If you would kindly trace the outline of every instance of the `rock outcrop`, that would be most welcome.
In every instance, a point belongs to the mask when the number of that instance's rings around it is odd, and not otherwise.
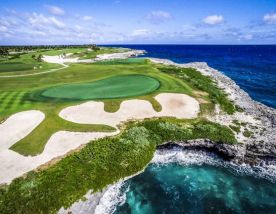
[[[161,59],[149,58],[152,62],[186,68],[194,68],[204,75],[208,76],[215,81],[218,87],[225,91],[231,101],[242,110],[232,115],[229,115],[221,111],[219,108],[215,115],[208,117],[209,120],[225,125],[229,126],[236,120],[243,122],[245,125],[241,128],[244,130],[248,130],[252,133],[252,137],[246,137],[241,133],[235,135],[240,143],[239,145],[228,145],[221,143],[220,144],[212,142],[208,140],[197,140],[182,142],[174,142],[174,144],[186,149],[205,149],[216,152],[225,158],[233,161],[257,164],[271,162],[276,163],[276,110],[254,100],[231,79],[219,71],[210,67],[204,62],[199,62],[183,64],[179,64],[165,59]],[[173,143],[169,141],[166,145],[168,146]]]

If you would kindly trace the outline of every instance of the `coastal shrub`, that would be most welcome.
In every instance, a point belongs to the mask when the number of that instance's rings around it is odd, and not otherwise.
[[[250,131],[246,129],[243,133],[244,136],[248,138],[252,137],[253,133]]]
[[[190,83],[194,88],[207,92],[210,99],[213,103],[217,103],[221,106],[222,110],[229,114],[233,114],[235,111],[235,107],[231,101],[227,99],[227,97],[225,93],[220,89],[216,85],[213,80],[208,77],[203,75],[198,71],[194,69],[190,68],[179,68],[172,66],[163,66],[165,67],[160,67],[159,70],[166,73],[173,74],[185,81]]]
[[[82,198],[90,190],[98,191],[124,177],[132,175],[142,170],[151,161],[157,145],[170,140],[184,140],[200,138],[207,138],[216,142],[221,142],[233,144],[237,142],[232,131],[228,128],[212,122],[201,120],[180,120],[168,118],[158,119],[146,120],[142,122],[130,122],[123,133],[114,137],[108,137],[94,141],[86,145],[82,150],[74,152],[47,169],[40,171],[28,173],[26,177],[16,178],[10,185],[0,188],[0,214],[13,213],[56,213],[63,206],[66,208],[76,201]]]
[[[241,128],[239,125],[235,126],[236,125],[229,125],[230,128],[237,133],[239,133]]]

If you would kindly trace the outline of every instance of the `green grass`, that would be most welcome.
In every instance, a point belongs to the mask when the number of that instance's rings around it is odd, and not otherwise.
[[[232,131],[227,127],[204,120],[179,120],[166,118],[168,119],[148,120],[141,122],[133,122],[129,124],[123,133],[118,136],[106,138],[94,141],[88,144],[82,150],[69,155],[54,165],[45,170],[37,172],[31,172],[27,174],[26,178],[19,178],[14,180],[11,184],[0,189],[0,213],[56,213],[62,206],[67,207],[84,196],[88,190],[98,191],[106,186],[115,182],[124,177],[129,176],[143,169],[149,162],[152,158],[157,145],[169,140],[185,140],[197,138],[208,138],[216,142],[223,142],[233,144],[237,142]]]
[[[244,136],[248,138],[251,138],[253,136],[253,132],[252,132],[247,129],[245,129],[243,133]]]
[[[122,75],[143,75],[150,78],[156,79],[160,85],[153,93],[141,96],[142,99],[149,100],[153,105],[156,110],[160,109],[160,104],[155,101],[152,97],[159,93],[166,92],[175,92],[192,94],[192,90],[188,84],[168,74],[162,73],[151,64],[144,60],[141,64],[130,64],[132,63],[114,65],[80,64],[76,64],[72,65],[68,68],[52,73],[48,73],[37,76],[31,76],[8,78],[0,78],[0,121],[6,118],[10,115],[17,112],[25,110],[34,109],[40,110],[46,114],[46,119],[29,135],[11,147],[15,151],[25,155],[31,155],[38,154],[43,151],[44,146],[51,135],[60,130],[70,130],[87,131],[88,127],[78,124],[74,124],[73,129],[69,124],[62,121],[57,115],[60,108],[80,103],[80,101],[64,100],[60,100],[48,98],[42,99],[37,99],[36,92],[45,90],[45,88],[57,87],[66,84],[72,84],[87,83],[88,81],[95,82],[103,79],[110,78]],[[113,111],[117,109],[119,103],[126,99],[138,98],[136,96],[126,98],[102,100],[107,103],[105,108]],[[90,126],[90,131],[100,129]]]
[[[127,64],[144,64],[146,63],[146,59],[140,58],[128,58],[126,59],[118,59],[114,60],[100,61],[94,63],[94,64],[103,65],[110,65]]]
[[[87,50],[75,55],[76,56],[80,57],[80,59],[88,59],[95,58],[97,55],[102,54],[106,54],[115,53],[124,52],[128,50],[129,49],[121,48],[104,47],[101,47],[100,50],[94,51],[93,50],[87,51]]]
[[[86,83],[70,84],[63,85],[54,87],[44,90],[41,94],[41,96],[58,99],[79,100],[104,99],[130,97],[137,96],[150,93],[156,90],[160,86],[159,82],[155,79],[147,76],[141,75],[125,75],[123,76],[119,76],[111,77],[93,82]]]
[[[240,133],[241,129],[241,128],[238,124],[237,126],[233,125],[229,125],[230,128],[237,133]]]
[[[213,81],[213,80],[208,77],[203,75],[198,71],[194,69],[185,69],[179,68],[172,66],[168,67],[160,66],[161,67],[159,69],[163,72],[175,75],[180,78],[186,82],[190,83],[194,88],[208,93],[208,98],[214,103],[218,103],[222,109],[224,111],[229,114],[233,114],[236,110],[234,105],[228,98],[227,100],[227,95],[221,90],[217,87],[217,86]]]
[[[93,64],[73,64],[68,67],[57,72],[43,74],[35,76],[16,77],[10,78],[0,78],[0,122],[12,114],[23,110],[36,109],[45,113],[46,117],[44,121],[28,136],[12,146],[13,150],[25,155],[31,155],[38,154],[43,151],[45,144],[51,135],[60,130],[85,131],[100,130],[104,131],[111,130],[111,127],[102,126],[100,127],[70,123],[61,119],[57,115],[61,108],[72,105],[79,104],[79,100],[56,99],[38,96],[46,89],[69,89],[67,87],[85,85],[88,83],[98,84],[101,86],[98,91],[102,93],[102,87],[107,87],[107,96],[97,96],[92,97],[85,91],[81,96],[87,96],[91,99],[95,99],[105,102],[105,110],[112,112],[118,111],[121,101],[135,98],[148,100],[156,111],[161,111],[161,106],[154,98],[157,94],[165,92],[182,93],[190,95],[206,102],[200,104],[201,108],[201,116],[212,113],[214,104],[212,97],[209,93],[217,93],[217,89],[212,81],[206,77],[201,76],[192,69],[171,70],[170,66],[162,66],[151,63],[147,60],[138,58],[107,61]],[[141,88],[146,95],[130,94],[129,87],[133,87],[130,81],[138,82],[134,89]],[[30,58],[30,54],[24,54],[19,58],[24,63],[31,63],[33,59]],[[46,50],[45,53],[54,55],[63,50],[54,50],[50,51]],[[203,89],[210,84],[210,88],[216,90],[213,92],[208,89],[208,93],[203,93]],[[78,49],[67,50],[65,51],[81,52],[85,50],[76,48]],[[145,79],[149,81],[150,88],[145,88]],[[118,85],[113,83],[118,81],[120,86],[120,90],[114,90]],[[124,95],[124,98],[115,98],[114,93],[121,96]],[[126,77],[132,80],[123,81],[120,77]],[[183,77],[183,73],[189,74],[189,79]],[[198,81],[204,85],[204,88],[194,82]],[[121,91],[122,85],[126,86],[125,90]],[[159,83],[158,89],[156,81]],[[139,78],[132,79],[134,76]],[[59,95],[65,95],[61,92]]]
[[[19,53],[17,57],[11,57],[7,60],[0,61],[0,79],[2,75],[3,76],[9,76],[26,74],[30,74],[47,71],[53,69],[60,68],[63,66],[56,64],[51,64],[44,62],[37,62],[39,61],[33,59],[32,56],[35,53],[29,53],[27,54],[20,54]]]
[[[109,132],[116,131],[116,129],[107,125],[85,124],[78,124],[68,121],[64,120],[58,116],[58,112],[63,108],[62,104],[59,108],[50,104],[45,112],[46,116],[43,122],[38,126],[36,128],[33,132],[26,137],[14,144],[10,149],[19,153],[26,156],[31,155],[33,156],[42,153],[47,142],[53,133],[60,131],[65,131],[88,132]]]
[[[6,63],[1,63],[0,66],[0,72],[4,72],[19,71],[23,71],[33,69],[34,66],[36,66],[36,64],[25,64],[21,62],[8,62]]]

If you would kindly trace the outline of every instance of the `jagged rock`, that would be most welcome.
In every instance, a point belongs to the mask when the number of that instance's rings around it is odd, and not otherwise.
[[[252,130],[254,133],[254,137],[247,138],[243,141],[243,145],[232,145],[220,144],[206,140],[199,140],[174,143],[186,149],[191,148],[212,150],[221,155],[233,161],[244,162],[254,164],[258,164],[263,161],[268,162],[276,162],[276,110],[254,100],[231,79],[219,71],[208,66],[208,64],[204,62],[197,62],[184,64],[180,64],[164,59],[149,58],[152,62],[186,68],[193,68],[205,75],[210,77],[216,82],[218,87],[224,90],[228,94],[228,98],[233,101],[236,106],[238,106],[244,110],[241,114],[245,116],[249,115],[259,121],[258,130]],[[224,117],[214,118],[210,119],[216,122],[222,123],[226,120],[231,121],[231,115],[224,115]],[[236,119],[233,116],[232,120]]]

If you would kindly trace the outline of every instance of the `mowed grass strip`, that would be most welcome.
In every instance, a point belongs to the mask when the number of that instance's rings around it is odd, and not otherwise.
[[[74,100],[102,99],[119,98],[137,96],[150,93],[156,90],[160,85],[159,81],[151,77],[143,75],[124,75],[120,76],[116,76],[93,82],[87,83],[69,84],[53,87],[46,90],[40,94],[45,97],[65,99]]]
[[[30,155],[33,156],[42,153],[46,144],[52,135],[53,134],[59,131],[63,131],[86,132],[112,132],[117,130],[112,127],[107,125],[89,124],[79,124],[64,120],[57,115],[59,111],[65,107],[61,105],[57,108],[51,104],[44,104],[49,107],[44,111],[45,115],[45,119],[37,126],[33,132],[26,137],[19,141],[10,148],[12,150],[26,156]]]
[[[19,62],[8,62],[6,63],[1,63],[0,66],[0,72],[5,72],[20,71],[31,70],[36,65],[34,64],[26,64]]]
[[[10,92],[6,92],[0,93],[0,119],[3,113],[7,114],[8,112],[12,112],[16,111],[20,109],[22,112],[22,110],[26,110],[29,107],[31,107],[31,102],[29,101],[28,100],[26,91],[14,91]]]

